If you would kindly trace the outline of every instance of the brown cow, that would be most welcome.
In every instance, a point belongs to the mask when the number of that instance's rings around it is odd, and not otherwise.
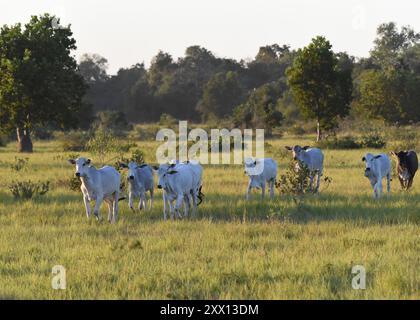
[[[418,160],[416,152],[412,151],[391,152],[392,155],[396,157],[397,161],[397,174],[401,184],[402,190],[408,190],[412,185],[414,177],[418,168]]]

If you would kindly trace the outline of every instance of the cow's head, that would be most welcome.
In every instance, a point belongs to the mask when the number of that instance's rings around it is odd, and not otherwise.
[[[158,176],[158,183],[157,187],[160,189],[166,189],[167,185],[167,176],[170,175],[177,173],[177,171],[173,168],[177,165],[173,163],[171,164],[162,164],[158,166],[153,166],[153,168],[156,172]]]
[[[301,147],[300,145],[296,145],[292,147],[288,146],[285,147],[287,150],[292,151],[293,159],[296,160],[303,161],[303,155],[305,151],[311,147],[307,146]]]
[[[372,174],[372,168],[375,160],[380,158],[382,156],[380,155],[374,156],[373,154],[369,153],[367,153],[362,159],[362,161],[364,161],[366,166],[365,169],[365,177],[370,177]]]
[[[88,172],[88,168],[90,167],[91,161],[90,159],[87,159],[83,157],[80,157],[75,160],[74,159],[70,159],[67,161],[71,164],[76,166],[76,170],[75,175],[77,177],[86,177]]]
[[[244,173],[249,176],[251,177],[260,175],[263,171],[264,167],[264,161],[261,161],[261,159],[255,159],[255,160],[251,158],[246,158],[244,162],[245,164],[245,168]]]
[[[408,151],[404,151],[394,152],[394,151],[390,154],[396,157],[397,163],[398,172],[401,177],[406,180],[410,178],[409,164]]]
[[[120,167],[122,168],[126,168],[128,169],[127,180],[130,181],[134,181],[136,176],[136,170],[144,167],[148,165],[145,164],[139,165],[134,161],[130,161],[128,164],[122,163],[120,163]]]

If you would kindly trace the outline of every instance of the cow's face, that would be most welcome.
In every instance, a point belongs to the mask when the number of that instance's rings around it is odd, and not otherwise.
[[[408,152],[406,151],[401,151],[399,152],[392,152],[391,154],[395,156],[397,160],[397,164],[398,172],[401,178],[405,180],[408,180],[410,177],[410,175],[408,167],[409,166],[408,159]]]
[[[306,150],[310,148],[309,146],[301,147],[300,145],[296,145],[292,147],[286,146],[286,148],[287,150],[292,151],[292,155],[294,160],[301,161],[303,161],[303,155],[306,151]]]
[[[369,153],[362,158],[362,161],[366,162],[365,163],[365,174],[364,172],[365,177],[371,177],[373,174],[373,170],[372,170],[374,163],[375,160],[381,157],[379,154],[379,156],[375,156]]]
[[[136,171],[139,167],[137,163],[133,161],[130,161],[127,166],[128,170],[127,179],[132,182],[134,182],[136,175]]]
[[[86,177],[88,172],[88,169],[91,163],[91,161],[92,160],[81,157],[80,157],[75,160],[74,159],[70,159],[68,160],[70,164],[72,164],[76,166],[75,176],[78,177]]]
[[[176,173],[175,169],[174,171],[175,164],[162,164],[158,167],[154,166],[154,170],[157,172],[158,178],[158,183],[157,187],[160,189],[166,189],[167,187],[167,177],[168,175]]]

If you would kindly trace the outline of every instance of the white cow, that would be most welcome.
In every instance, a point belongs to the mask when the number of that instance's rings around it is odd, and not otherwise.
[[[247,159],[245,161],[245,172],[249,177],[249,181],[246,194],[246,199],[249,199],[251,190],[253,188],[262,189],[262,200],[265,196],[266,183],[268,183],[270,190],[270,197],[273,198],[274,196],[274,189],[276,180],[277,172],[277,162],[270,158],[265,158],[263,159],[255,159],[257,160]]]
[[[388,156],[385,154],[374,155],[368,152],[362,159],[366,165],[365,172],[365,176],[370,180],[372,187],[374,191],[374,197],[378,199],[381,195],[383,190],[382,185],[382,180],[385,176],[387,179],[387,192],[390,193],[391,169],[391,162]]]
[[[190,206],[190,199],[192,198],[194,203],[194,184],[192,167],[183,163],[178,164],[162,164],[158,167],[154,167],[158,175],[158,188],[164,190],[163,198],[164,204],[164,218],[166,221],[167,215],[167,205],[168,203],[172,221],[174,218],[174,208],[178,217],[183,218],[179,211],[184,201],[184,216],[187,216]],[[173,201],[177,201],[173,207]]]
[[[323,166],[324,156],[321,150],[317,148],[312,148],[307,146],[303,147],[299,146],[300,145],[296,145],[292,147],[286,146],[286,150],[292,151],[293,159],[298,161],[303,164],[308,168],[310,176],[310,189],[314,192],[318,192],[320,184],[320,179],[323,174]],[[315,190],[313,187],[313,183],[316,174],[317,180]],[[300,168],[298,163],[297,169]]]
[[[118,216],[118,201],[124,199],[124,198],[119,199],[120,185],[120,175],[114,167],[109,166],[105,166],[99,169],[97,169],[91,165],[91,160],[81,157],[77,159],[68,159],[69,163],[76,165],[76,169],[75,176],[80,178],[81,182],[81,189],[86,210],[87,217],[90,218],[91,212],[90,201],[95,200],[94,215],[98,220],[102,220],[99,211],[102,201],[106,202],[108,206],[108,221],[113,223],[117,222]]]
[[[139,165],[136,162],[132,161],[127,164],[123,163],[120,164],[120,167],[124,168],[128,168],[127,178],[129,189],[129,206],[134,212],[133,201],[135,197],[141,197],[138,205],[138,209],[141,210],[144,208],[147,209],[146,201],[147,199],[147,192],[151,193],[150,194],[150,210],[153,206],[154,190],[154,182],[153,169],[149,165],[145,164]]]

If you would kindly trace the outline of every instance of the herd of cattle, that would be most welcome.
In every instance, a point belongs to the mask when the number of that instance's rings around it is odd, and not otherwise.
[[[154,185],[154,171],[158,177],[158,188],[163,190],[163,205],[164,217],[166,221],[168,208],[172,221],[175,214],[178,218],[182,218],[180,210],[184,204],[184,217],[188,216],[192,206],[192,215],[196,215],[197,207],[203,199],[202,184],[203,168],[198,162],[192,161],[182,162],[175,160],[170,163],[153,166],[146,164],[139,165],[133,161],[127,164],[121,164],[121,168],[126,168],[128,172],[127,177],[129,189],[129,207],[134,211],[133,202],[135,198],[140,198],[138,206],[139,210],[147,208],[147,192],[150,197],[149,209],[153,207]],[[99,169],[92,166],[90,159],[80,157],[76,159],[72,159],[68,161],[76,167],[75,176],[81,179],[81,189],[86,210],[86,214],[89,219],[91,215],[90,201],[95,201],[94,214],[97,219],[101,219],[99,211],[102,201],[108,205],[108,222],[116,222],[118,217],[118,201],[126,198],[120,197],[121,183],[120,173],[113,166],[105,166]],[[245,160],[245,173],[250,177],[245,198],[249,199],[252,188],[261,189],[264,199],[266,186],[268,185],[271,199],[274,195],[274,191],[277,174],[277,162],[270,158],[253,160],[249,159]],[[292,152],[293,158],[296,162],[295,170],[299,170],[303,165],[309,169],[310,188],[314,193],[318,192],[323,171],[324,155],[320,149],[296,145],[285,149]],[[373,189],[375,198],[380,198],[382,191],[382,181],[386,176],[387,182],[387,191],[390,192],[391,170],[391,161],[387,154],[374,155],[368,152],[362,159],[365,163],[365,176],[369,179]],[[418,158],[414,151],[390,152],[397,160],[397,175],[404,190],[408,190],[412,185],[414,177],[418,168]],[[314,187],[314,178],[317,182]]]

